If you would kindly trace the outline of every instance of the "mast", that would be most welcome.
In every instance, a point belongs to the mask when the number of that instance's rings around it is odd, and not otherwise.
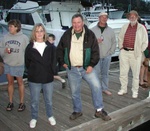
[[[107,12],[109,16],[109,11],[110,5],[109,0],[107,0],[106,4],[107,6]]]

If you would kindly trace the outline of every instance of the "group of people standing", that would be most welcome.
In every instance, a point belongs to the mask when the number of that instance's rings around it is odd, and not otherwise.
[[[99,21],[96,26],[90,29],[84,24],[83,16],[80,14],[75,14],[72,18],[72,27],[65,31],[61,38],[57,47],[54,46],[55,35],[48,36],[44,27],[41,23],[35,25],[32,31],[30,41],[21,31],[21,23],[17,20],[12,20],[8,22],[9,32],[4,38],[0,46],[2,51],[1,54],[4,61],[5,75],[7,73],[9,102],[6,110],[10,111],[14,108],[13,101],[13,94],[14,90],[13,85],[14,76],[16,77],[19,87],[20,103],[17,111],[22,111],[25,109],[24,98],[24,88],[22,76],[24,71],[24,67],[26,67],[28,74],[28,78],[31,100],[31,115],[30,128],[35,128],[36,126],[38,115],[39,98],[41,89],[43,90],[44,99],[46,107],[46,114],[51,125],[55,125],[56,121],[53,115],[52,108],[53,82],[56,74],[56,68],[57,62],[66,69],[70,90],[71,88],[71,93],[73,105],[73,113],[69,116],[70,120],[74,120],[83,115],[82,111],[81,92],[80,94],[82,78],[87,82],[91,90],[91,94],[95,111],[94,117],[101,118],[106,121],[111,120],[111,118],[104,109],[102,92],[108,95],[112,95],[112,94],[108,87],[109,79],[109,70],[111,59],[111,55],[115,52],[116,46],[116,37],[114,31],[107,24],[108,14],[103,12],[99,14]],[[122,27],[119,36],[119,43],[120,53],[119,57],[120,65],[120,76],[121,88],[117,95],[123,95],[127,93],[128,73],[130,66],[133,74],[132,95],[133,99],[138,97],[139,77],[142,55],[148,44],[148,36],[145,27],[137,22],[138,18],[138,13],[135,11],[130,11],[128,18],[130,22]]]

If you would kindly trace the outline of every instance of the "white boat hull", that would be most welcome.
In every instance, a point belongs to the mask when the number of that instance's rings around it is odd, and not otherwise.
[[[82,5],[78,2],[50,2],[49,4],[41,6],[39,6],[37,2],[29,1],[25,2],[27,3],[23,3],[19,2],[14,5],[8,12],[9,13],[5,13],[4,20],[1,20],[0,23],[3,27],[3,28],[7,29],[7,21],[9,21],[11,19],[18,19],[20,20],[22,24],[21,23],[23,33],[30,37],[33,26],[37,23],[42,23],[45,27],[46,30],[48,34],[54,34],[56,37],[55,43],[56,45],[57,46],[60,39],[65,30],[66,29],[70,27],[71,27],[71,20],[72,16],[78,12],[83,10],[83,9]]]

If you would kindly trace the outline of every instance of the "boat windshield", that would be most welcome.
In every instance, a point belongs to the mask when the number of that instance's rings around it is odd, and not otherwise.
[[[34,22],[31,14],[29,13],[19,13],[15,12],[17,13],[13,12],[8,12],[8,14],[5,20],[7,22],[11,20],[12,19],[16,19],[20,20],[21,23],[24,24],[30,25],[34,25]]]

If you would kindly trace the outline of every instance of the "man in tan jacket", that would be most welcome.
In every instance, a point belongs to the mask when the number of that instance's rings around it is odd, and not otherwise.
[[[147,48],[148,44],[148,35],[146,30],[144,26],[137,21],[139,17],[138,13],[135,11],[133,10],[129,12],[128,16],[127,16],[130,22],[129,23],[124,25],[121,30],[119,34],[119,43],[120,53],[119,57],[120,61],[120,76],[121,88],[119,92],[118,91],[118,95],[123,95],[127,93],[128,75],[129,69],[131,68],[132,73],[133,77],[132,82],[132,98],[136,98],[138,97],[139,81],[139,76],[141,64],[142,55],[143,51]]]

